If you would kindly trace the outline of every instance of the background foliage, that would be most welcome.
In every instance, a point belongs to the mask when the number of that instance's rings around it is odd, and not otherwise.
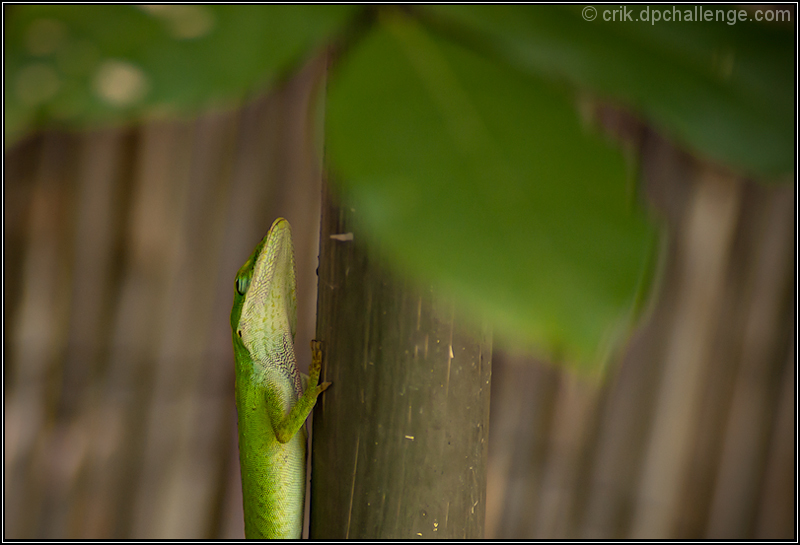
[[[595,97],[624,105],[699,154],[743,172],[772,178],[790,172],[793,164],[792,26],[761,23],[606,22],[602,15],[588,22],[578,6],[441,6],[410,9],[324,6],[102,6],[13,6],[7,9],[5,131],[7,144],[36,124],[87,126],[223,107],[259,91],[325,42],[344,45],[332,67],[327,120],[327,150],[337,181],[357,206],[375,249],[402,269],[443,288],[477,316],[489,316],[503,337],[575,363],[601,363],[606,348],[626,334],[637,298],[648,292],[655,233],[632,194],[621,151],[588,128]]]

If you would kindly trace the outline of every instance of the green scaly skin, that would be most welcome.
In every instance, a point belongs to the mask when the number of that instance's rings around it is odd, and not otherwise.
[[[330,383],[318,384],[322,358],[320,342],[312,341],[312,360],[306,390],[302,390],[301,381],[306,377],[297,371],[293,343],[296,327],[296,288],[294,254],[289,222],[279,217],[237,274],[231,321],[236,370],[236,398],[239,426],[239,445],[246,538],[300,538],[302,533],[306,481],[305,477],[307,433],[304,424],[319,395]]]

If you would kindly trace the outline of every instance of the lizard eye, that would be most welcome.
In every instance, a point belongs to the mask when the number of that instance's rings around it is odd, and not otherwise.
[[[241,295],[245,294],[249,285],[250,278],[246,276],[240,276],[236,278],[235,287],[236,291]]]

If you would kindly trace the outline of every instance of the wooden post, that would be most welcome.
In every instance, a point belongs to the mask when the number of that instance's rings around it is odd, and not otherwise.
[[[353,211],[345,206],[338,208],[325,195],[321,231],[317,324],[317,338],[323,341],[325,354],[323,380],[333,382],[314,411],[312,457],[310,538],[315,539],[368,538],[483,538],[484,528],[491,362],[491,335],[488,329],[469,325],[450,303],[432,289],[414,285],[389,273],[376,256],[366,249],[362,235],[352,228]]]

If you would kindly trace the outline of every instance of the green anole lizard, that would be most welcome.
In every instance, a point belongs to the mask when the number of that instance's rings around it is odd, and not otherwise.
[[[236,276],[231,322],[236,372],[236,402],[238,415],[240,464],[242,481],[246,538],[300,538],[302,531],[306,478],[306,454],[307,434],[304,424],[318,397],[331,383],[318,384],[322,361],[321,344],[312,340],[312,360],[308,378],[298,372],[293,346],[297,317],[294,251],[289,223],[279,217]],[[307,378],[304,392],[301,383]]]

